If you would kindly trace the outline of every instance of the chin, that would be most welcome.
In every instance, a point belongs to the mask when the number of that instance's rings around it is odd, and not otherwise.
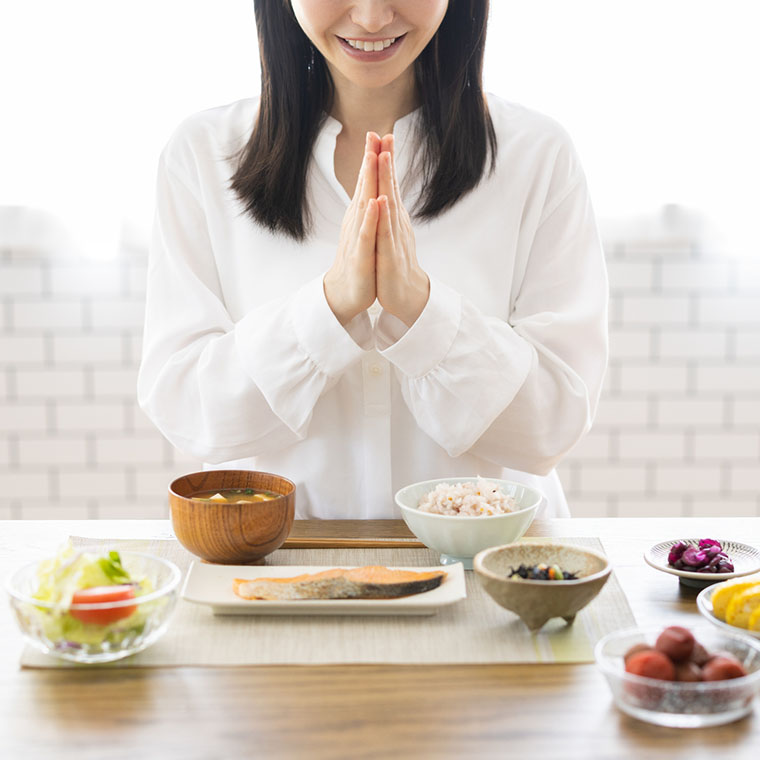
[[[410,66],[402,69],[388,67],[384,69],[376,64],[359,64],[351,66],[336,67],[341,76],[355,86],[364,89],[381,89],[392,85],[408,75],[413,82],[413,71]]]

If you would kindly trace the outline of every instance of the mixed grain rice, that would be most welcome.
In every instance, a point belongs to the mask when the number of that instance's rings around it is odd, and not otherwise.
[[[503,493],[496,484],[483,478],[478,478],[477,482],[441,483],[423,497],[418,504],[418,510],[435,514],[454,516],[481,516],[505,514],[514,511],[517,505],[514,498]]]

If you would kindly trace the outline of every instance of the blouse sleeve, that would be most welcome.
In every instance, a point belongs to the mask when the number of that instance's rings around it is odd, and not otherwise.
[[[319,398],[363,352],[337,320],[326,302],[320,276],[288,296],[250,311],[236,323],[226,310],[200,193],[162,158],[159,164],[155,219],[148,270],[143,353],[138,379],[138,403],[167,439],[179,448],[207,462],[219,462],[251,456],[287,446],[306,436],[313,410]]]
[[[502,466],[546,475],[591,426],[601,390],[607,359],[607,279],[602,249],[584,178],[579,172],[566,183],[557,197],[545,205],[529,251],[526,267],[508,321],[486,315],[451,288],[433,280],[429,300],[419,319],[405,333],[393,316],[382,314],[377,337],[384,356],[396,366],[405,400],[420,427],[453,457],[469,451]]]

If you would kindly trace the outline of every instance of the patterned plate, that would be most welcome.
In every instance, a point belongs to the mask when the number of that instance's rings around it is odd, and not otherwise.
[[[654,545],[644,552],[644,560],[651,566],[656,569],[679,577],[680,581],[683,585],[699,588],[715,583],[750,574],[760,570],[760,550],[750,545],[722,539],[716,539],[721,543],[723,551],[727,554],[735,569],[733,573],[702,573],[676,569],[668,564],[668,555],[671,548],[680,540],[697,547],[700,539],[692,538],[683,538],[664,541]]]

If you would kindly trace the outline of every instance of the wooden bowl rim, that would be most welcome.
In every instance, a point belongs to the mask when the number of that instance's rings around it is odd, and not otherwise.
[[[171,494],[178,498],[191,502],[201,504],[207,504],[208,502],[196,499],[190,496],[186,496],[177,492],[174,488],[175,484],[180,480],[197,475],[205,475],[212,472],[216,472],[225,474],[238,473],[254,473],[279,479],[289,484],[291,488],[289,492],[284,494],[278,494],[278,498],[269,501],[278,501],[282,498],[286,498],[292,496],[296,490],[296,484],[291,480],[279,474],[256,470],[224,469],[226,470],[206,470],[189,473],[184,474],[175,478],[169,485],[168,489]]]

